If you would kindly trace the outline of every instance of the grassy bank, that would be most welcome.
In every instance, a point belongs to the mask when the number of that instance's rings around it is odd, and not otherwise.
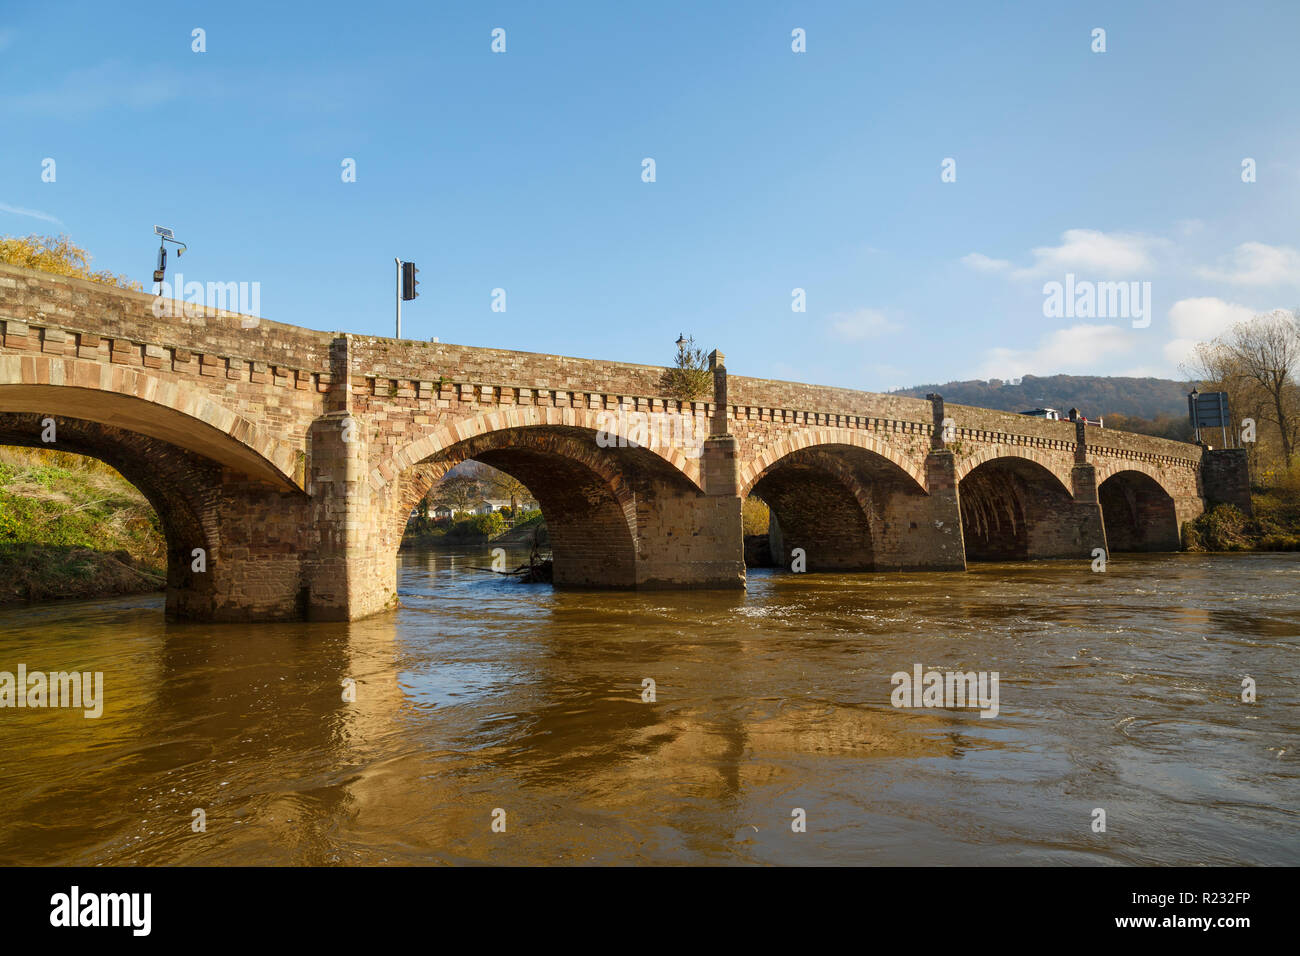
[[[0,604],[67,598],[86,598],[160,590],[165,585],[166,545],[156,514],[143,496],[113,469],[93,459],[48,450],[0,447]]]
[[[1300,551],[1300,494],[1287,486],[1255,492],[1252,496],[1253,515],[1249,517],[1233,506],[1221,505],[1185,525],[1183,529],[1184,541],[1187,550],[1201,552],[1230,551]]]

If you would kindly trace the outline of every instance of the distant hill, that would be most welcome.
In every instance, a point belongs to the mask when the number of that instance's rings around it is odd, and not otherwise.
[[[1020,412],[1039,407],[1053,407],[1064,413],[1073,407],[1090,417],[1119,414],[1153,420],[1162,416],[1187,417],[1187,382],[1155,378],[1056,375],[1042,377],[1025,375],[1022,379],[1007,381],[997,379],[961,381],[915,386],[892,393],[921,398],[928,393],[937,392],[949,403],[982,407],[1011,412]]]

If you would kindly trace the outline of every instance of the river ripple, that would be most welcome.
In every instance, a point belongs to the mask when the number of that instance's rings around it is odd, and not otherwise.
[[[752,570],[748,592],[570,593],[505,581],[467,568],[489,560],[483,551],[402,553],[400,611],[353,624],[208,625],[167,623],[154,596],[0,611],[0,669],[104,671],[107,705],[97,721],[66,710],[0,710],[0,864],[668,863],[745,864],[1300,864],[1299,705],[1300,555],[1116,556],[1102,575],[1080,562],[975,565],[967,574],[796,575]],[[893,709],[890,676],[919,664],[944,670],[1000,672],[1000,714],[987,720],[973,710]],[[1244,676],[1258,681],[1258,703],[1240,702]],[[1093,808],[1106,809],[1107,833],[1092,832]],[[791,832],[793,809],[806,811],[807,833]],[[205,810],[207,832],[191,831],[193,809]],[[505,810],[505,833],[491,832],[495,809]],[[641,701],[645,678],[655,681],[656,701]],[[342,700],[345,679],[356,681],[356,702]]]

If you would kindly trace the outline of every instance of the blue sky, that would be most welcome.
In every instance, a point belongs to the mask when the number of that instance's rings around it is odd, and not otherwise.
[[[1255,312],[1300,306],[1299,3],[875,4],[854,3],[454,4],[255,3],[114,5],[6,0],[0,10],[0,234],[65,233],[95,254],[94,266],[149,280],[160,222],[190,245],[179,265],[187,280],[260,282],[264,317],[320,329],[392,335],[393,256],[418,262],[421,297],[403,310],[406,337],[648,363],[669,362],[679,331],[726,352],[731,372],[878,390],[948,379],[1067,373],[1175,375],[1188,346]],[[1150,282],[1150,326],[1135,328],[1128,317],[1046,318],[1044,282],[1085,280]],[[506,53],[491,52],[492,29],[506,30]],[[342,182],[343,159],[356,159],[357,182]],[[792,312],[792,289],[806,290],[806,312]],[[206,53],[192,52],[193,29],[206,30]],[[793,29],[806,31],[806,53],[791,51]],[[940,181],[944,159],[956,160],[956,182]],[[491,311],[494,288],[506,290],[506,312]],[[1106,52],[1092,52],[1094,28],[1105,29]],[[642,182],[643,158],[654,158],[656,181]],[[55,182],[41,181],[44,159],[55,159]],[[1241,181],[1245,158],[1254,159],[1256,182]]]

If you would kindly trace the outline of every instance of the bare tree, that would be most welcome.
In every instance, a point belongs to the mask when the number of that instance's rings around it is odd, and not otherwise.
[[[483,496],[483,487],[480,480],[470,475],[458,474],[453,471],[444,476],[429,494],[435,502],[445,504],[455,512],[470,510]]]
[[[1230,405],[1239,418],[1251,418],[1274,426],[1269,435],[1261,435],[1260,445],[1271,446],[1275,439],[1278,463],[1288,469],[1300,443],[1300,388],[1295,380],[1300,363],[1300,311],[1294,314],[1278,311],[1236,324],[1226,336],[1197,346],[1190,372],[1209,387],[1227,392]],[[1258,446],[1250,446],[1252,464],[1266,452]]]
[[[512,517],[516,514],[519,501],[531,500],[532,496],[525,484],[506,472],[493,469],[493,473],[489,479],[489,486],[496,497],[509,500],[511,504]]]
[[[1230,347],[1240,364],[1243,373],[1265,399],[1262,415],[1278,427],[1283,467],[1290,466],[1298,438],[1297,427],[1300,423],[1295,376],[1300,357],[1300,312],[1292,314],[1279,311],[1234,326]]]

